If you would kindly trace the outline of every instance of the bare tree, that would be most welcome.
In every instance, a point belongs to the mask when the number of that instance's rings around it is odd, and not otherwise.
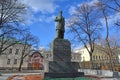
[[[1,28],[0,42],[0,55],[4,53],[5,50],[9,48],[9,47],[14,45],[20,42],[20,41],[19,37],[16,36],[18,36],[23,32],[27,30],[25,29],[21,29],[18,27],[13,27],[9,25],[10,26],[5,26]],[[9,27],[9,28],[8,29],[8,27]]]
[[[120,19],[118,19],[116,23],[115,21],[115,25],[120,26]]]
[[[105,25],[104,25],[106,28],[106,33],[105,40],[106,44],[105,42],[106,46],[106,51],[108,52],[105,52],[109,55],[111,67],[111,70],[114,71],[114,63],[112,59],[113,54],[114,55],[112,51],[112,47],[113,48],[110,44],[110,39],[109,38],[110,32],[109,21],[108,21],[110,13],[109,15],[108,11],[108,7],[106,1],[102,0],[99,0],[99,3],[97,5],[102,14],[101,18],[102,16],[105,22]]]
[[[0,0],[0,54],[4,53],[5,50],[11,46],[16,45],[14,44],[19,43],[18,34],[20,34],[22,32],[27,31],[24,29],[21,28],[23,27],[17,27],[19,26],[15,24],[18,24],[24,21],[24,17],[23,19],[22,14],[24,14],[26,11],[26,6],[18,1],[19,0]]]
[[[24,21],[22,15],[20,14],[24,14],[26,10],[26,9],[25,5],[21,3],[17,0],[0,0],[0,28],[4,27],[4,25],[13,24],[17,24],[19,22],[23,22]]]
[[[20,61],[19,72],[21,69],[21,67],[23,63],[24,59],[28,54],[30,52],[26,53],[26,51],[30,46],[34,46],[33,45],[38,43],[38,39],[35,37],[30,33],[28,32],[27,34],[27,30],[21,27],[19,27],[19,24],[22,22],[24,22],[24,17],[22,15],[26,13],[26,6],[23,4],[18,0],[0,0],[0,54],[4,52],[5,50],[11,46],[12,46],[16,44],[21,43],[23,44],[23,49]]]
[[[117,12],[120,12],[120,1],[118,0],[104,0],[105,3],[104,3],[108,8],[113,10]],[[99,0],[99,1],[100,1],[101,0]]]
[[[116,11],[116,12],[120,12],[120,0],[113,0],[113,4],[114,2],[115,7],[110,8]],[[120,17],[115,23],[115,25],[120,26]],[[108,6],[109,8],[109,5]]]
[[[120,11],[120,0],[99,0],[97,0],[101,2],[102,1],[102,5],[104,5],[104,7],[109,8],[107,9],[112,12],[109,13],[114,14],[119,13]],[[118,19],[115,23],[116,26],[120,26],[120,19]]]
[[[23,34],[21,41],[23,45],[23,49],[22,54],[20,58],[20,60],[19,69],[17,70],[21,71],[21,68],[24,60],[26,56],[28,56],[30,52],[30,47],[34,47],[34,46],[38,45],[39,41],[40,40],[36,39],[38,38],[29,33],[25,33],[27,34]]]
[[[71,17],[68,21],[68,26],[70,30],[70,33],[73,35],[74,39],[74,40],[78,41],[79,45],[81,42],[87,50],[90,56],[91,66],[92,67],[93,67],[92,58],[92,54],[94,51],[94,46],[96,41],[100,36],[99,32],[100,28],[100,26],[98,18],[99,17],[97,12],[95,8],[94,7],[89,5],[86,3],[87,4],[82,4],[77,10],[76,14],[73,15],[72,18]]]

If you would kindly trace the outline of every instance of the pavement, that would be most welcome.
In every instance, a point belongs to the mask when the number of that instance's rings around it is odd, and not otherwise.
[[[120,79],[114,78],[104,78],[102,79],[99,80],[120,80]]]
[[[40,73],[4,73],[4,75],[3,73],[1,77],[0,75],[0,80],[7,80],[8,77],[15,75],[27,75],[38,74],[42,74]],[[109,78],[103,77],[102,77],[97,80],[120,80],[120,78],[111,78],[107,77]],[[17,78],[16,80],[18,80]]]
[[[8,78],[9,77],[15,75],[25,75],[38,74],[42,74],[40,73],[4,73],[0,76],[0,80],[7,80]]]
[[[95,78],[97,80],[120,80],[120,78],[115,78],[106,76],[98,75],[85,75],[86,77],[91,78]]]

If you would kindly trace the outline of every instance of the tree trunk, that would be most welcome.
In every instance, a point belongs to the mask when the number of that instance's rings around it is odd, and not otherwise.
[[[90,68],[93,69],[94,68],[92,58],[92,54],[90,52]]]
[[[107,16],[105,12],[105,9],[104,9],[102,4],[102,12],[105,20],[106,32],[106,38],[105,36],[106,44],[108,49],[108,53],[110,61],[110,67],[112,71],[114,71],[114,67],[112,59],[113,55],[112,57],[112,52],[109,41],[109,31],[108,20]]]
[[[112,60],[113,56],[112,53],[108,40],[106,40],[108,48],[108,53],[110,61],[110,68],[112,71],[116,71],[114,69],[114,61]]]
[[[18,70],[19,71],[21,71],[22,66],[23,62],[23,58],[21,58],[20,63]]]

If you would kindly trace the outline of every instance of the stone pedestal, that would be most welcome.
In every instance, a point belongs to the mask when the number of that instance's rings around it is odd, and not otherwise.
[[[54,73],[48,72],[50,73],[45,73],[45,78],[69,78],[82,77],[84,76],[84,73],[82,72],[78,72],[74,73],[76,72],[66,73]]]
[[[79,64],[75,62],[71,62],[57,61],[52,61],[50,62],[49,63],[49,72],[56,72],[54,73],[58,72],[61,73],[65,73],[78,72]]]
[[[51,52],[53,55],[53,61],[59,61],[70,62],[71,60],[71,45],[69,41],[65,39],[56,39],[58,38],[54,39],[54,40],[51,46]]]
[[[78,70],[79,64],[74,62],[71,62],[71,45],[69,41],[65,39],[60,39],[56,38],[56,40],[55,38],[51,46],[51,52],[53,55],[53,61],[50,61],[49,64],[49,72],[70,72],[68,73],[73,72],[77,72]]]
[[[51,52],[53,55],[53,61],[49,61],[49,65],[48,69],[49,68],[47,73],[45,73],[45,77],[48,78],[48,77],[51,78],[56,78],[60,77],[64,78],[67,77],[65,78],[70,77],[68,78],[73,77],[79,77],[84,76],[84,73],[79,73],[78,71],[79,67],[79,63],[75,62],[71,62],[71,45],[69,41],[65,39],[60,39],[56,38],[56,40],[55,38],[51,46]]]

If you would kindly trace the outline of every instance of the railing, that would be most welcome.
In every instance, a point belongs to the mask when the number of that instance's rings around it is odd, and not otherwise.
[[[79,69],[78,72],[84,72],[85,75],[94,75],[99,76],[110,77],[119,76],[120,78],[120,72],[113,72],[109,70],[98,70],[86,69]]]

